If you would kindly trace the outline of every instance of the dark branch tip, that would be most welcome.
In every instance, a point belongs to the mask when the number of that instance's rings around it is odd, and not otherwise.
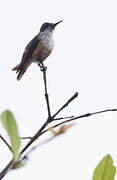
[[[77,97],[78,97],[78,92],[76,92],[74,96]]]

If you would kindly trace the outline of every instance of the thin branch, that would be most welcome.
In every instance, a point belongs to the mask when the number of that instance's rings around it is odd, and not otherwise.
[[[31,153],[39,147],[47,143],[57,137],[55,136],[51,136],[53,137],[49,138],[46,140],[38,144],[33,147],[22,157],[21,157],[19,161],[15,163],[12,167],[12,169],[15,169],[17,165],[22,163],[24,160],[28,160],[28,158],[30,154]]]
[[[51,128],[55,128],[61,125],[72,121],[75,120],[82,118],[88,117],[96,114],[99,114],[107,112],[117,111],[117,109],[106,109],[108,110],[99,111],[91,113],[87,113],[76,117],[74,118],[69,117],[71,118],[71,119],[64,121],[53,126],[52,126],[49,128],[43,131],[42,132],[40,135],[40,136],[45,133],[49,131],[50,131]],[[42,145],[48,142],[57,136],[52,136],[52,137],[46,140],[38,145],[37,145],[32,148],[31,149],[24,157],[27,156],[38,147],[41,145]],[[23,156],[22,159],[20,160],[23,160]],[[56,119],[59,120],[59,119],[60,118]],[[67,116],[66,118],[68,118]],[[61,118],[60,119],[61,121]]]
[[[12,152],[12,148],[11,147],[3,137],[4,136],[0,135],[1,140],[4,142],[11,152]]]
[[[41,134],[47,125],[51,122],[52,122],[52,121],[59,112],[63,110],[67,105],[68,107],[68,104],[74,100],[78,95],[78,93],[76,93],[66,102],[68,103],[65,103],[59,111],[52,116],[51,115],[49,100],[47,89],[47,85],[46,74],[46,69],[43,64],[44,63],[41,63],[42,67],[43,77],[44,81],[45,93],[46,105],[47,103],[48,116],[47,120],[38,131],[30,140],[21,151],[20,154],[20,156],[26,151],[33,142],[37,140],[37,139]],[[12,161],[11,160],[5,168],[4,168],[0,174],[0,179],[2,179],[7,173],[9,169],[9,172],[11,168],[12,169],[15,165],[16,164]]]
[[[3,170],[1,171],[0,176],[0,180],[3,179],[3,178],[8,172],[14,164],[12,160],[11,160]]]
[[[44,82],[45,92],[45,96],[47,107],[48,112],[48,116],[47,120],[38,131],[30,140],[21,151],[20,154],[20,156],[26,151],[33,142],[37,140],[37,138],[38,138],[43,134],[48,131],[50,130],[48,129],[44,130],[50,122],[54,121],[54,119],[65,107],[69,105],[69,103],[71,103],[78,95],[77,91],[62,107],[52,116],[51,116],[49,100],[47,89],[46,71],[46,69],[43,64],[44,63],[40,63],[42,64],[42,69]],[[117,111],[117,109],[107,109],[109,110],[100,111],[92,113],[88,113],[83,115],[72,118],[69,119],[57,124],[56,125],[51,127],[51,128],[55,128],[65,123],[67,123],[74,120],[82,118],[91,116],[92,115],[106,112],[111,111]],[[2,171],[0,174],[0,179],[2,179],[7,173],[9,171],[15,166],[15,163],[11,160],[8,164]],[[63,118],[59,118],[55,119],[55,120],[59,120]],[[65,119],[64,117],[63,119]]]
[[[54,118],[54,121],[67,119],[72,118],[75,116],[70,116],[66,117]]]
[[[31,139],[22,150],[20,153],[20,155],[22,155],[34,141],[39,137],[41,133],[49,123],[48,120],[47,120],[39,130]]]
[[[53,120],[65,107],[66,107],[76,98],[78,97],[78,92],[77,92],[63,105],[52,117]]]
[[[47,90],[47,84],[46,73],[46,69],[48,68],[44,67],[44,65],[45,64],[41,63],[42,67],[41,71],[43,72],[44,85],[45,89],[45,97],[47,106],[48,114],[48,121],[51,117],[51,113],[50,109],[49,98]]]
[[[31,136],[27,137],[19,137],[22,139],[32,139],[34,137],[29,137]]]
[[[105,110],[99,111],[91,113],[88,113],[75,117],[68,120],[66,120],[55,125],[43,131],[42,132],[40,136],[48,131],[49,131],[50,128],[55,128],[63,124],[68,123],[75,120],[87,117],[97,114],[105,113],[106,112],[110,112],[117,111],[117,109],[107,109]]]
[[[41,63],[42,67],[43,77],[44,81],[45,93],[46,102],[47,104],[48,116],[47,120],[38,131],[30,140],[22,150],[21,149],[20,156],[28,149],[28,148],[36,139],[37,141],[37,139],[40,135],[41,133],[50,122],[51,116],[49,101],[49,99],[47,91],[47,87],[46,74],[46,69],[43,64],[44,63]],[[3,170],[0,174],[1,179],[7,174],[8,170],[9,168],[9,170],[13,168],[15,165],[12,161],[3,169]]]
[[[55,128],[65,123],[66,123],[79,119],[91,116],[97,114],[99,114],[107,112],[117,111],[117,109],[106,109],[108,110],[99,111],[92,113],[88,113],[75,117],[70,119],[57,124],[51,128]]]
[[[54,139],[56,136],[53,136],[44,141],[36,145],[29,150],[20,160],[20,163],[24,158],[29,156],[29,154],[42,145],[43,145]]]
[[[46,69],[48,68],[44,67],[44,66],[42,62],[41,63],[42,67],[41,71],[43,72],[43,76],[45,91],[45,97],[47,105],[48,115],[48,116],[47,120],[39,130],[31,139],[27,144],[22,150],[20,153],[21,156],[27,148],[38,138],[43,130],[51,121],[51,114],[50,110],[49,99],[47,90],[47,86],[46,73]]]
[[[40,135],[43,130],[49,123],[47,120],[39,130],[33,137],[26,145],[22,150],[20,153],[21,156],[28,148]],[[12,169],[14,169],[12,168],[16,166],[14,165],[18,163],[14,163],[13,161],[10,161],[6,167],[1,171],[0,176],[0,180],[5,176],[8,172],[9,171]]]
[[[105,112],[112,112],[112,111],[117,111],[117,109],[107,109],[107,110],[103,110],[103,111],[97,111],[97,112],[93,112],[93,113],[87,113],[70,119],[62,122],[64,122],[59,123],[49,128],[55,128],[65,123],[67,123],[82,118],[88,117],[97,114],[105,113]],[[47,120],[46,123],[45,122],[43,126],[40,128],[40,130],[36,133],[36,135],[34,136],[36,139],[35,140],[32,139],[32,140],[29,141],[29,142],[24,148],[21,152],[20,154],[22,155],[27,148],[39,137],[43,134],[49,131],[49,129],[47,129],[43,131],[44,128],[50,123]],[[8,170],[12,169],[14,167],[15,164],[14,165],[12,161],[9,162],[8,165],[3,169],[3,171],[0,173],[0,180],[7,174]],[[32,140],[34,141],[32,142]]]

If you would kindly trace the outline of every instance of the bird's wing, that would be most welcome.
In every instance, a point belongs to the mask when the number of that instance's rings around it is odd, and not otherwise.
[[[27,61],[29,60],[27,59],[30,59],[39,42],[38,36],[35,36],[29,43],[26,47],[23,54],[21,61],[21,64],[23,64]]]

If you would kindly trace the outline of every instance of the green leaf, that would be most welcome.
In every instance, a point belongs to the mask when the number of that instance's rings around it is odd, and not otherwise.
[[[17,162],[16,162],[14,167],[12,168],[14,169],[18,169],[25,166],[28,160],[28,156],[26,155],[22,158]]]
[[[20,163],[16,164],[13,168],[14,169],[18,169],[25,166],[25,163]]]
[[[113,161],[110,155],[108,155],[104,157],[98,165],[94,171],[93,180],[114,180],[115,172],[116,174],[116,169],[114,165],[113,166]]]
[[[18,129],[17,126],[16,121],[12,113],[8,110],[4,111],[1,115],[1,119],[2,123],[10,138],[12,150],[13,156],[13,161],[16,162],[17,162],[19,158],[19,155],[18,151],[19,153],[20,142],[20,138],[18,133]]]

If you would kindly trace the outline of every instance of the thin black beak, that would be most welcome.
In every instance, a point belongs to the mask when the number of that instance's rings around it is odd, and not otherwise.
[[[63,21],[64,20],[62,20],[58,22],[54,24],[53,23],[54,27]]]

